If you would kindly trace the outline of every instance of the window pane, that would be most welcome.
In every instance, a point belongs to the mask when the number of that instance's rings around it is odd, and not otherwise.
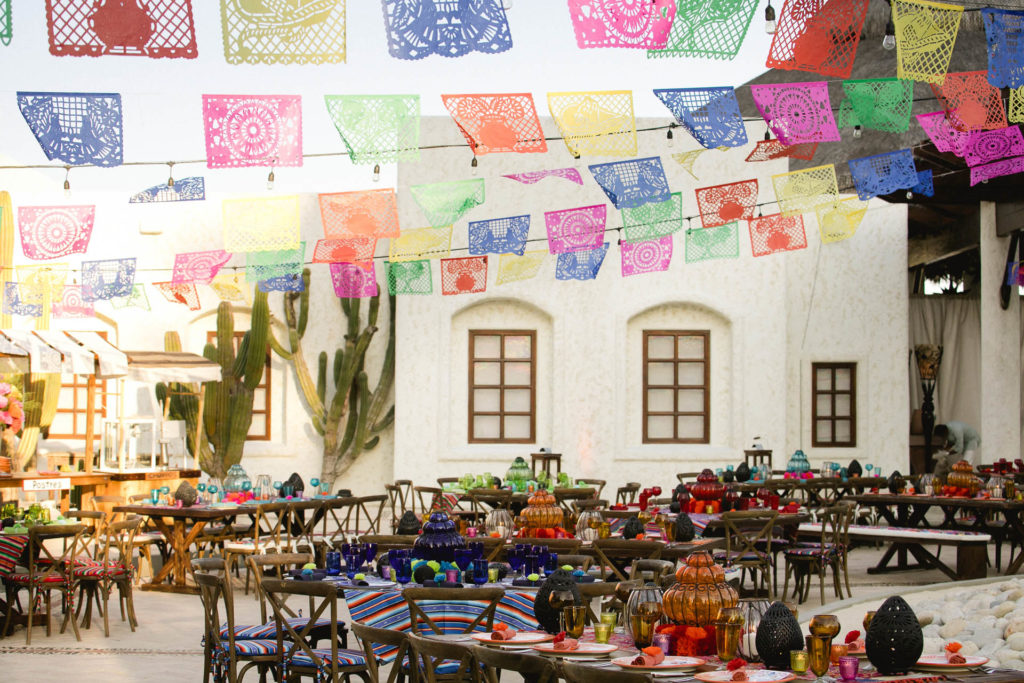
[[[474,358],[496,359],[501,357],[501,337],[494,335],[478,335],[474,337]]]
[[[648,389],[647,396],[648,401],[647,408],[649,412],[674,412],[673,395],[672,389]]]
[[[677,410],[680,412],[704,412],[705,408],[705,394],[704,390],[680,390],[678,393],[678,406]]]
[[[835,371],[835,376],[836,390],[843,391],[849,391],[851,386],[851,379],[852,373],[850,368],[837,368]]]
[[[247,434],[247,437],[267,437],[266,422],[264,415],[254,415],[250,428]]]
[[[71,410],[74,405],[74,397],[71,391],[62,390],[59,394],[58,399],[58,409],[64,409]],[[64,433],[62,431],[58,433]]]
[[[851,424],[849,420],[835,420],[835,441],[840,442],[847,443],[851,441]]]
[[[54,417],[50,430],[55,434],[69,434],[73,433],[73,424],[72,415],[69,413],[57,413]]]
[[[848,394],[837,394],[835,397],[836,408],[835,412],[836,416],[845,417],[849,417],[851,414],[851,396]]]
[[[831,373],[830,369],[819,369],[817,371],[817,389],[827,391],[832,389]]]
[[[526,362],[505,363],[505,385],[520,386],[529,386],[531,383],[531,363]]]
[[[678,385],[691,385],[704,386],[704,362],[685,362],[678,364]]]
[[[647,364],[648,376],[648,385],[655,386],[670,386],[674,384],[674,369],[672,363],[656,362],[650,362]]]
[[[647,437],[651,440],[656,439],[669,440],[674,438],[673,429],[673,418],[670,416],[649,416],[647,419],[648,432]]]
[[[817,417],[831,417],[832,415],[831,394],[820,394],[816,396]]]
[[[677,418],[678,439],[690,439],[703,440],[705,436],[704,431],[704,418],[701,416],[681,416]]]
[[[504,358],[529,359],[531,356],[531,338],[527,336],[505,336]]]
[[[500,400],[500,390],[496,389],[476,389],[474,392],[474,399],[473,412],[498,412],[500,408],[499,402]]]
[[[531,392],[527,389],[517,389],[515,390],[506,390],[504,393],[504,401],[505,399],[504,410],[507,412],[531,412]]]
[[[704,341],[704,336],[689,336],[678,336],[678,359],[696,359],[703,360],[705,356]]]
[[[474,416],[473,421],[473,438],[478,439],[499,439],[500,418],[497,416]]]
[[[530,438],[530,416],[504,416],[505,439],[526,439]]]
[[[831,421],[825,420],[819,420],[817,423],[817,441],[828,443],[832,441],[832,425]]]
[[[265,388],[256,388],[253,393],[253,405],[254,409],[263,410],[267,409],[267,396]]]
[[[500,371],[501,365],[498,363],[483,363],[479,362],[474,364],[474,373],[473,382],[477,385],[500,385]]]
[[[653,359],[670,359],[674,357],[674,336],[656,335],[651,335],[647,337],[648,358]]]

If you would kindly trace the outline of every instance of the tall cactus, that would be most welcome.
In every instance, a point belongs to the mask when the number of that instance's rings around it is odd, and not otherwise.
[[[394,422],[394,405],[386,409],[395,374],[395,323],[396,303],[394,295],[389,296],[389,319],[387,348],[376,386],[371,391],[365,367],[366,352],[376,332],[380,301],[379,294],[369,300],[366,325],[362,327],[360,299],[338,299],[347,323],[344,347],[335,350],[332,363],[329,369],[327,351],[320,351],[315,385],[305,359],[301,342],[307,327],[309,306],[310,272],[308,268],[303,271],[304,289],[300,292],[285,292],[284,297],[285,326],[287,330],[287,348],[270,333],[269,339],[272,349],[295,367],[298,384],[311,413],[312,426],[323,439],[323,457],[321,479],[332,483],[345,472],[363,452],[371,450],[379,443],[380,434]],[[328,397],[329,385],[333,387],[334,393]]]
[[[205,399],[203,415],[199,416],[195,385],[171,384],[170,413],[173,418],[185,420],[188,431],[187,444],[203,470],[212,476],[224,477],[231,466],[240,462],[247,434],[251,425],[254,393],[262,379],[266,356],[266,347],[269,336],[269,310],[266,292],[257,291],[252,308],[250,329],[246,332],[235,353],[233,312],[229,302],[221,302],[218,309],[216,342],[205,345],[203,356],[221,365],[222,379],[218,382],[207,382],[204,387]],[[165,335],[165,349],[180,350],[180,341],[173,331]],[[157,398],[162,401],[168,396],[168,386],[157,384]],[[194,438],[201,418],[203,438],[197,445]]]
[[[32,373],[25,376],[23,396],[25,411],[25,419],[16,454],[14,468],[21,471],[31,468],[40,436],[48,432],[56,413],[61,386],[61,376],[57,373]]]

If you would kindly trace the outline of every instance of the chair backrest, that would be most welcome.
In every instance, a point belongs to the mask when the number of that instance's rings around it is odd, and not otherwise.
[[[677,478],[680,483],[685,483],[695,481],[700,474],[700,472],[684,472],[676,474]]]
[[[567,538],[563,539],[534,539],[534,544],[547,546],[550,550],[560,554],[564,552],[567,554],[578,553],[583,543],[581,539],[576,539]]]
[[[468,495],[472,504],[472,510],[485,516],[490,509],[509,509],[512,497],[512,491],[508,489],[481,489],[468,490]]]
[[[289,535],[288,523],[290,518],[289,503],[285,502],[273,502],[256,505],[255,516],[255,521],[252,527],[251,532],[255,544],[265,546],[273,546],[279,548],[288,547]]]
[[[387,498],[386,494],[378,494],[369,496],[360,496],[356,498],[355,513],[355,532],[375,534],[382,531],[380,524]]]
[[[288,581],[267,578],[263,581],[261,588],[272,610],[277,632],[278,650],[286,663],[297,655],[302,655],[313,664],[298,666],[291,664],[289,668],[329,672],[331,681],[341,681],[340,671],[343,667],[338,660],[338,597],[343,594],[337,584],[330,582],[304,581]],[[330,620],[329,640],[331,653],[330,660],[325,662],[323,657],[309,645],[311,632],[322,617]],[[285,604],[289,596],[301,596],[308,599],[309,612],[304,616],[305,623],[295,623],[295,615]]]
[[[71,510],[64,514],[64,517],[85,524],[87,528],[82,537],[80,550],[97,560],[102,551],[102,541],[101,536],[106,533],[107,521],[107,516],[104,512],[96,510]]]
[[[467,543],[475,542],[480,543],[483,547],[483,552],[484,558],[491,562],[497,561],[498,556],[505,550],[505,539],[486,536],[478,536],[474,537],[464,537]]]
[[[619,567],[624,561],[631,561],[635,559],[660,559],[661,553],[666,544],[660,541],[648,540],[632,540],[608,538],[604,539],[598,539],[592,540],[592,547],[601,570],[602,580],[613,576],[619,580],[629,579]],[[618,564],[615,560],[619,560]]]
[[[635,482],[630,482],[623,486],[618,488],[616,494],[616,504],[629,504],[634,502],[641,488],[639,483]]]
[[[443,508],[443,489],[438,487],[424,486],[414,486],[413,490],[416,495],[417,501],[419,506],[420,514],[425,520],[429,513],[438,508]]]
[[[356,531],[349,527],[352,523],[352,508],[357,505],[357,498],[349,496],[327,499],[324,503],[323,529],[322,536],[327,545],[333,547],[345,542],[349,536]]]
[[[558,566],[570,565],[575,568],[579,568],[586,572],[593,563],[593,558],[589,555],[580,554],[558,553]]]
[[[654,683],[655,679],[651,675],[623,670],[616,670],[600,668],[590,665],[580,664],[564,661],[562,665],[562,674],[568,683]]]
[[[392,528],[395,528],[404,512],[411,507],[411,495],[406,499],[406,490],[401,486],[396,483],[394,484],[385,484],[385,491],[388,497],[388,501],[392,522]]]
[[[438,486],[443,488],[447,484],[451,484],[459,482],[459,477],[439,477],[436,479]]]
[[[841,549],[846,549],[849,544],[849,526],[855,510],[849,505],[843,503],[819,509],[817,513],[818,519],[822,525],[821,540],[822,548],[829,544]]]
[[[133,574],[133,566],[132,562],[134,541],[136,535],[142,524],[142,519],[138,516],[118,522],[112,522],[107,526],[101,553],[97,555],[96,559],[101,562],[107,577],[111,578],[118,569],[122,571],[124,577],[130,580]]]
[[[532,683],[557,683],[558,675],[553,661],[547,658],[518,652],[507,651],[482,645],[474,645],[472,649],[478,661],[485,666],[485,673],[488,683],[498,683],[498,672],[503,670],[516,672]]]
[[[53,577],[64,577],[66,581],[76,557],[82,546],[82,539],[88,528],[86,524],[64,524],[58,525],[35,526],[29,529],[29,558],[28,567],[30,580],[45,583]],[[46,540],[62,538],[62,546],[60,550],[53,550],[51,546],[46,545]]]
[[[325,516],[323,500],[313,499],[293,501],[287,504],[289,520],[288,525],[291,541],[289,547],[297,551],[314,553],[316,547],[318,527],[322,527],[321,523]]]
[[[470,633],[482,629],[493,630],[494,618],[499,602],[506,592],[501,587],[485,588],[475,588],[467,593],[464,589],[448,588],[421,588],[404,588],[402,594],[409,608],[411,629],[413,633],[420,633],[422,625],[435,634],[460,633]],[[486,605],[481,605],[482,601],[487,601]]]
[[[223,574],[226,570],[226,563],[223,557],[204,557],[200,558],[193,558],[190,563],[191,567],[194,572],[203,572],[211,574],[217,572]]]
[[[351,629],[363,647],[371,680],[374,683],[380,683],[378,658],[382,652],[389,653],[391,658],[387,661],[403,660],[410,654],[409,637],[409,632],[376,627],[353,621],[351,625]],[[386,683],[394,683],[403,672],[402,666],[396,666],[391,667]]]
[[[577,480],[577,481],[595,489],[594,498],[599,498],[607,481],[602,479],[588,478],[582,478]]]
[[[633,580],[638,578],[647,581],[652,581],[660,585],[664,576],[669,575],[673,575],[675,570],[675,562],[667,560],[655,559],[635,559],[631,565],[630,576]]]
[[[452,642],[445,642],[423,637],[413,632],[409,636],[409,643],[416,660],[420,675],[418,680],[428,683],[437,683],[436,666],[443,662],[458,662],[458,669],[454,672],[446,673],[444,677],[459,681],[480,681],[479,667],[473,646]]]
[[[250,575],[254,578],[255,589],[260,605],[261,623],[268,622],[267,601],[261,587],[267,571],[271,570],[275,576],[270,578],[283,579],[286,568],[300,568],[305,564],[313,561],[313,553],[298,552],[290,553],[254,554],[246,557],[246,561]],[[297,613],[291,611],[288,607],[284,607],[292,617],[298,617]]]
[[[108,522],[123,517],[120,513],[114,513],[112,509],[113,507],[126,504],[124,496],[116,495],[97,495],[88,499],[89,508],[93,511],[102,511],[106,516]]]
[[[374,534],[365,534],[358,537],[358,540],[363,543],[376,543],[378,556],[391,550],[404,549],[411,549],[419,535],[396,535]]]
[[[748,510],[746,511],[733,511],[722,513],[721,518],[725,527],[726,553],[727,563],[737,556],[748,556],[761,557],[765,554],[758,546],[758,542],[770,543],[773,527],[779,512],[775,510]]]
[[[589,498],[591,499],[575,500],[570,503],[575,513],[579,513],[585,510],[594,510],[601,511],[608,507],[608,501],[603,499],[595,498]]]
[[[204,645],[214,653],[225,652],[231,658],[235,658],[235,631],[233,595],[230,577],[226,577],[223,573],[215,574],[196,570],[194,577],[204,609]],[[222,637],[222,624],[226,624]],[[223,605],[223,622],[221,610]]]

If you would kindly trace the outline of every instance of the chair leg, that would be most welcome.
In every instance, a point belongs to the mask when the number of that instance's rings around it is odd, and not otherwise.
[[[852,590],[850,584],[849,574],[848,569],[848,556],[845,550],[841,556],[841,560],[845,583],[848,596],[852,598]]]
[[[789,580],[792,566],[787,557],[785,565],[785,570],[784,587],[782,597],[785,598],[788,591]]]
[[[27,622],[26,645],[31,645],[31,637],[35,611],[35,604],[36,592],[31,585],[28,588],[27,608],[28,614]]]

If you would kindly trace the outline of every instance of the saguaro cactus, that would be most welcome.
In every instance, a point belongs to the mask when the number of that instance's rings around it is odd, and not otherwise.
[[[371,391],[365,367],[366,352],[376,332],[380,301],[379,294],[369,300],[366,325],[361,325],[361,299],[338,299],[347,323],[344,347],[335,350],[329,378],[335,392],[328,397],[328,352],[319,353],[315,385],[303,354],[302,341],[308,321],[310,272],[308,268],[303,271],[304,291],[284,293],[285,325],[287,329],[287,348],[270,333],[269,338],[272,349],[279,355],[292,363],[305,400],[310,410],[313,427],[323,438],[323,458],[321,479],[332,483],[347,470],[364,451],[372,450],[379,442],[380,434],[394,422],[394,405],[386,408],[395,373],[395,296],[389,296],[389,319],[387,348],[376,386]]]
[[[15,456],[14,471],[25,471],[32,467],[40,436],[47,433],[56,413],[61,386],[61,376],[57,373],[32,373],[25,376],[23,392],[25,419]]]
[[[197,398],[195,385],[172,384],[170,414],[176,419],[184,419],[188,428],[188,446],[203,470],[212,476],[224,477],[231,466],[240,462],[247,434],[251,425],[254,391],[263,378],[269,323],[269,311],[266,292],[257,291],[253,303],[250,328],[243,336],[236,354],[234,343],[234,326],[232,306],[227,302],[221,302],[218,308],[216,343],[206,344],[203,356],[221,365],[222,379],[218,382],[205,383],[205,403],[202,417],[204,438],[199,444],[195,444],[195,434],[199,419]],[[180,341],[174,331],[165,335],[165,349],[180,350]],[[168,393],[168,386],[157,384],[157,396],[162,402]]]

